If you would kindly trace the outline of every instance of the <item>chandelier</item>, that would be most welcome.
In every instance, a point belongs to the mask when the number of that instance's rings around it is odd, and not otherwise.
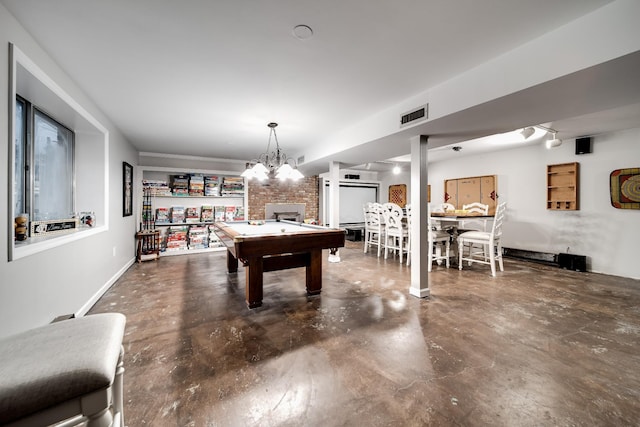
[[[256,177],[259,181],[263,181],[271,177],[275,177],[283,181],[289,179],[296,181],[304,176],[298,170],[294,159],[287,157],[280,147],[278,141],[276,131],[277,123],[272,122],[267,125],[270,129],[270,133],[268,142],[267,149],[264,153],[260,154],[258,158],[253,160],[247,164],[247,168],[240,176],[250,179]],[[272,136],[275,141],[276,146],[274,151],[270,151]],[[293,163],[293,168],[290,164]]]

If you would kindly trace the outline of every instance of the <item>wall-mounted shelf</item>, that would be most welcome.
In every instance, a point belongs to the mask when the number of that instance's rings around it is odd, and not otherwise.
[[[578,196],[579,186],[579,162],[571,162],[573,163],[556,164],[547,166],[547,209],[552,210],[579,210]]]

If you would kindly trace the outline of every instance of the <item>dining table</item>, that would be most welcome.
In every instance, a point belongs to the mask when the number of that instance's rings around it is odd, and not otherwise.
[[[466,221],[472,221],[474,220],[487,222],[493,219],[495,215],[485,215],[474,213],[454,212],[431,212],[430,217],[431,224],[437,228],[442,229],[449,227],[453,228],[457,235],[457,230],[460,224]]]
[[[466,221],[474,220],[481,221],[485,221],[485,230],[487,229],[486,222],[493,220],[494,215],[484,215],[476,213],[468,213],[461,211],[450,211],[446,212],[430,212],[430,220],[431,226],[436,228],[436,229],[448,231],[452,236],[452,241],[456,242],[461,229],[461,225]],[[458,247],[456,243],[451,246],[451,256],[454,260],[458,258]],[[464,229],[461,231],[469,231]]]

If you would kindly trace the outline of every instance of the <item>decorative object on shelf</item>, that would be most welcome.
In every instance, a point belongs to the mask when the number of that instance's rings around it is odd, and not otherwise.
[[[610,185],[611,203],[613,207],[620,209],[640,209],[640,168],[630,168],[626,169],[620,169],[612,171],[610,175]]]
[[[31,237],[37,237],[68,233],[75,231],[79,228],[79,218],[71,218],[67,219],[50,220],[38,221],[31,221]]]
[[[260,182],[274,176],[279,179],[284,180],[290,179],[296,181],[304,176],[298,170],[294,159],[287,157],[285,153],[280,148],[275,129],[279,124],[272,122],[267,125],[270,129],[270,133],[268,143],[267,150],[256,159],[252,160],[247,166],[247,168],[240,176],[250,179],[256,177]],[[273,136],[276,146],[275,151],[270,151],[271,147],[271,140]]]
[[[87,227],[89,228],[95,226],[96,217],[95,212],[81,212],[76,216],[79,218],[80,222],[83,227]]]
[[[123,162],[123,217],[131,216],[133,213],[133,169],[132,165],[128,164],[127,162]]]
[[[16,241],[23,241],[27,239],[28,235],[29,223],[28,214],[22,213],[15,218],[14,222],[15,232],[14,230],[15,236]]]

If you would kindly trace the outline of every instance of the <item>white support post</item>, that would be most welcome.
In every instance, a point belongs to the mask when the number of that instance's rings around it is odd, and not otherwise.
[[[330,201],[329,226],[333,228],[339,228],[339,217],[340,212],[339,199],[340,177],[340,162],[330,162],[330,170],[329,199]],[[335,253],[329,255],[328,262],[340,262],[339,248]]]
[[[410,141],[411,149],[411,203],[412,229],[410,230],[412,242],[411,265],[411,283],[409,291],[411,295],[421,298],[430,296],[428,273],[428,252],[429,248],[427,236],[428,230],[428,211],[427,207],[428,201],[428,187],[427,154],[428,136],[422,135],[420,136],[412,137]]]

